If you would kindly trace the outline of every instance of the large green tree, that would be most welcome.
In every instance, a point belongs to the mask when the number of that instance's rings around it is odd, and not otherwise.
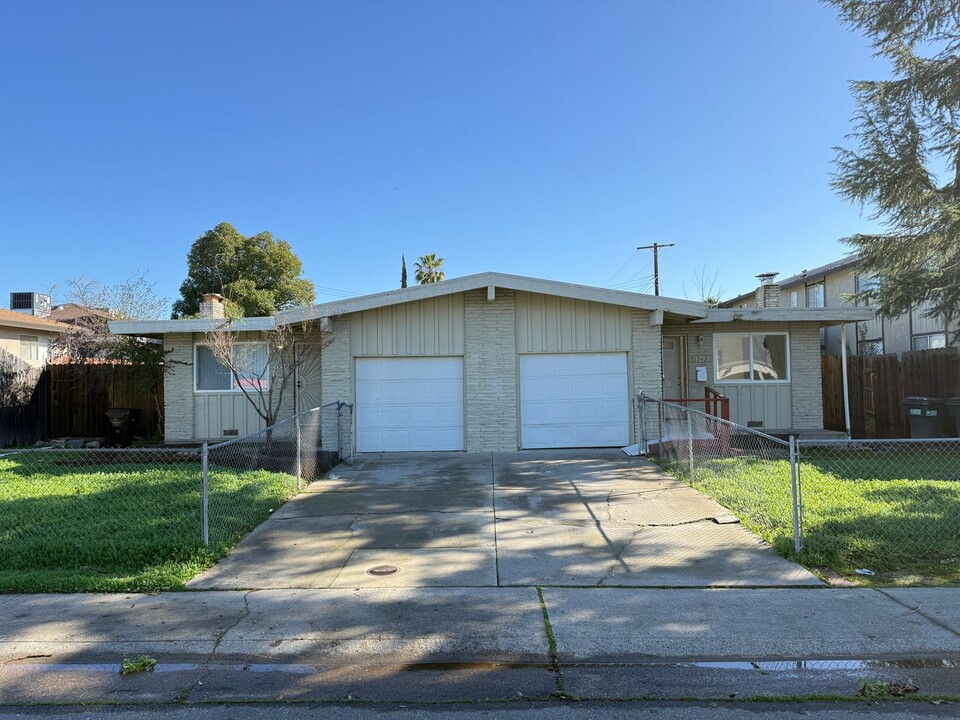
[[[871,218],[881,221],[883,232],[850,236],[844,240],[861,254],[861,271],[876,278],[877,284],[859,296],[889,315],[898,315],[923,302],[929,302],[932,313],[945,315],[950,321],[960,313],[960,2],[956,0],[828,0],[846,25],[867,35],[876,55],[891,62],[891,78],[883,80],[864,80],[850,83],[856,106],[853,149],[838,148],[833,185],[840,195],[871,210]]]
[[[188,254],[188,274],[180,288],[181,297],[173,305],[173,318],[197,316],[202,296],[206,293],[216,292],[225,295],[229,313],[244,316],[268,316],[279,310],[312,303],[315,298],[313,283],[302,277],[302,263],[285,240],[274,238],[268,231],[245,237],[230,224],[223,222],[205,233],[194,242]]]

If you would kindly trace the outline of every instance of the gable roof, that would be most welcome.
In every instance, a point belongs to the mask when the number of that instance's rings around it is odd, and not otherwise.
[[[0,326],[38,330],[43,330],[61,333],[69,329],[69,326],[50,319],[5,309],[0,309]]]
[[[109,320],[111,316],[108,312],[100,309],[85,306],[72,302],[55,306],[50,313],[49,318],[59,322],[69,323],[84,318],[91,317],[95,317]]]
[[[707,316],[707,306],[701,302],[610,289],[494,272],[485,272],[477,274],[428,284],[420,285],[278,312],[276,318],[278,323],[293,323],[356,312],[484,288],[497,288],[578,299],[654,311],[659,310],[672,314],[690,318],[702,318]]]

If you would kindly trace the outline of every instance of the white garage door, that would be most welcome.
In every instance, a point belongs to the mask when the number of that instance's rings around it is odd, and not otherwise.
[[[520,357],[521,443],[522,448],[602,447],[628,445],[629,429],[629,397],[626,353],[604,353],[600,354],[572,354],[526,355]]]
[[[356,363],[356,444],[357,452],[464,450],[463,410],[463,358],[357,358]]]

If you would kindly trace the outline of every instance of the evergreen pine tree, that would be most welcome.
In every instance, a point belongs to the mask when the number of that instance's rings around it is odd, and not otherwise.
[[[405,262],[405,257],[406,256],[402,255],[401,280],[400,288],[407,288],[407,270]]]
[[[891,316],[899,315],[924,302],[929,302],[932,314],[944,314],[949,322],[960,315],[960,4],[955,0],[829,0],[845,24],[866,34],[877,56],[891,61],[892,79],[856,81],[850,84],[856,104],[854,138],[857,149],[837,148],[832,185],[842,197],[872,209],[871,219],[881,220],[884,230],[876,234],[857,234],[843,240],[859,252],[862,272],[877,281],[857,297]]]

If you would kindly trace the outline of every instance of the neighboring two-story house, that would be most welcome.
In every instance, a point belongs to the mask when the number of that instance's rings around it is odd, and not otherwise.
[[[923,304],[898,317],[880,317],[846,326],[849,352],[861,354],[886,354],[946,347],[955,335],[957,323],[949,325],[942,315],[931,317],[927,315],[929,305]],[[858,273],[859,257],[854,254],[840,260],[794,275],[776,283],[781,289],[780,306],[799,308],[835,307],[852,304],[847,298],[854,293],[867,289],[871,279]],[[841,331],[839,325],[821,329],[821,353],[838,356],[841,352]],[[726,308],[750,308],[756,306],[755,291],[738,296],[720,305]],[[774,283],[775,273],[765,273],[759,276],[763,282]]]

